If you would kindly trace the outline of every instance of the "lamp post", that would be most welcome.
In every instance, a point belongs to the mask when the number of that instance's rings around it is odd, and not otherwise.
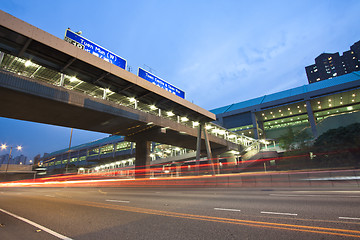
[[[71,128],[71,132],[69,144],[68,157],[68,159],[66,165],[65,172],[67,175],[68,171],[68,165],[70,161],[70,156],[71,152],[70,154],[71,149],[71,145],[73,132],[73,128]]]
[[[5,169],[4,178],[5,179],[7,173],[10,160],[13,147],[14,146],[10,146],[10,150],[8,159],[7,164]],[[7,149],[8,146],[6,144],[2,144],[1,146],[1,150]],[[15,148],[19,151],[21,151],[22,150],[22,146],[18,146]]]

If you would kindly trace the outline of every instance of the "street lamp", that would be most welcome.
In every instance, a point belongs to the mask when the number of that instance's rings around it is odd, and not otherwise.
[[[10,162],[11,155],[13,147],[14,146],[10,146],[10,151],[6,167],[4,175],[4,180],[6,175],[7,174],[9,162]],[[1,150],[3,150],[7,149],[8,146],[6,144],[2,144],[1,146]],[[22,149],[22,145],[21,147],[20,145],[15,148],[19,151],[23,150]]]

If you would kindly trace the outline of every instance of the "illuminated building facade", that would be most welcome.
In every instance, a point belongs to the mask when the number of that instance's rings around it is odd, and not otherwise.
[[[218,108],[210,111],[217,115],[217,123],[222,126],[232,131],[259,139],[264,138],[271,139],[275,139],[285,133],[286,129],[291,126],[294,130],[301,131],[307,131],[310,136],[317,137],[329,129],[347,125],[356,122],[360,122],[360,71],[348,74],[283,91]]]
[[[63,173],[66,168],[70,173],[82,168],[93,169],[98,168],[104,170],[119,168],[133,167],[135,159],[135,143],[124,141],[124,136],[112,136],[101,139],[70,148],[57,151],[43,156],[40,160],[39,165],[47,168],[47,171],[52,174],[57,173]],[[181,156],[182,161],[183,160],[195,157],[195,151],[168,145],[152,143],[150,156],[153,164],[171,163]]]
[[[351,46],[349,51],[344,52],[341,57],[338,52],[334,53],[323,53],[318,56],[315,60],[315,64],[305,67],[306,72],[309,83],[313,83],[324,80],[339,76],[360,70],[360,40]]]

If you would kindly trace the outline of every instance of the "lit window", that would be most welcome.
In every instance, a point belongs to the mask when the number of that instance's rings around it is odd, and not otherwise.
[[[189,119],[186,117],[181,117],[181,122],[187,122]]]
[[[175,115],[173,112],[169,111],[168,113],[167,111],[167,116],[171,117]]]
[[[28,67],[32,65],[30,64],[32,64],[30,60],[27,60],[25,63],[25,67]]]
[[[70,80],[70,82],[74,82],[78,80],[76,77],[71,77]]]

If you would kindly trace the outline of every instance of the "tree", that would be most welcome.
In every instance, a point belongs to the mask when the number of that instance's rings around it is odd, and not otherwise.
[[[323,150],[328,151],[333,150],[352,149],[360,147],[360,123],[356,123],[347,126],[329,130],[317,138],[314,144],[314,147],[319,150]]]
[[[295,131],[290,127],[289,126],[286,133],[282,135],[278,138],[279,146],[284,149],[287,150],[291,150],[305,147],[305,141],[309,139],[310,137],[310,135],[305,131]]]

